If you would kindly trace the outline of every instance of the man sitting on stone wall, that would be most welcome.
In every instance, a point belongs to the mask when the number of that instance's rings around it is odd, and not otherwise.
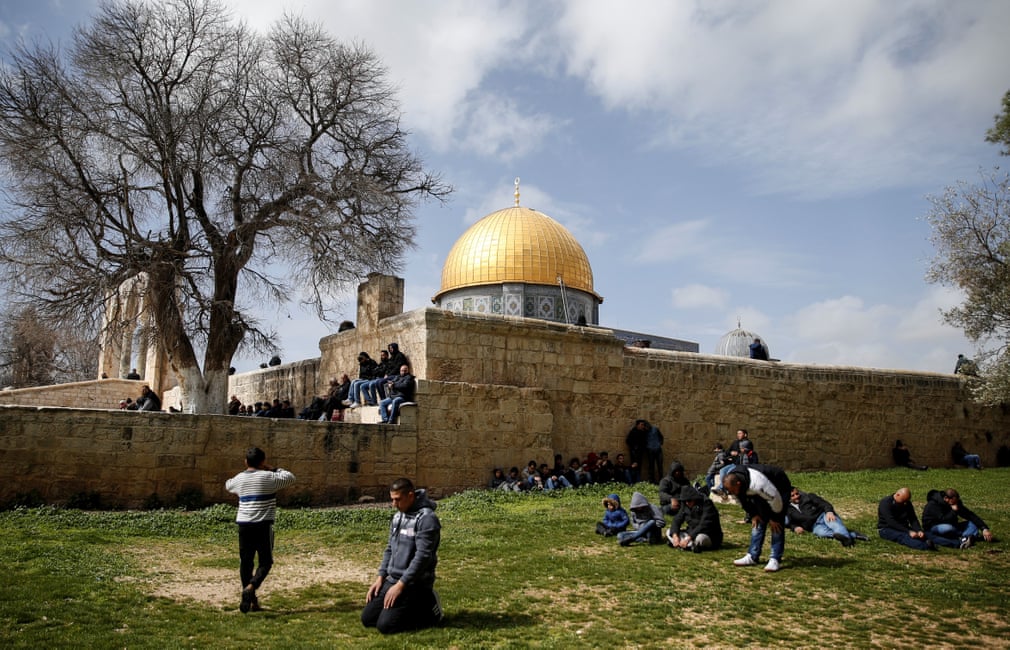
[[[388,383],[388,396],[379,403],[379,414],[382,423],[396,424],[399,413],[400,406],[405,402],[413,401],[415,393],[415,377],[409,373],[409,365],[402,365],[398,375]]]
[[[385,386],[397,373],[399,367],[392,365],[388,351],[382,350],[380,353],[380,358],[379,362],[372,371],[372,378],[362,387],[364,405],[373,406],[377,406],[380,400],[386,398]]]

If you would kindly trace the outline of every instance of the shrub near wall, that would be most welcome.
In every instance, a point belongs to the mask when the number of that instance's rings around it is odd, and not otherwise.
[[[416,429],[406,423],[396,427],[313,422],[246,417],[0,406],[0,504],[10,504],[17,496],[36,492],[48,503],[65,503],[76,495],[99,494],[103,506],[139,508],[153,495],[172,506],[180,495],[201,492],[207,503],[234,501],[222,486],[225,480],[244,468],[245,449],[255,445],[266,450],[269,463],[291,469],[299,480],[281,496],[281,502],[298,498],[299,502],[326,505],[352,501],[363,495],[385,498],[390,482],[401,475],[415,475],[417,451]]]

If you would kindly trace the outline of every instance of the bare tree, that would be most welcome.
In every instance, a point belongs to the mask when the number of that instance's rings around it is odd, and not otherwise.
[[[38,310],[31,306],[8,305],[0,320],[0,385],[6,386],[11,385],[19,388],[93,379],[96,371],[99,352],[96,337],[85,332],[56,329],[39,316]]]
[[[420,199],[444,197],[450,190],[412,154],[399,124],[399,109],[380,62],[364,46],[339,44],[314,25],[288,16],[263,37],[236,23],[216,0],[170,0],[158,4],[133,0],[113,0],[102,5],[90,23],[77,31],[68,54],[53,45],[18,46],[0,73],[0,146],[7,163],[7,189],[17,213],[0,225],[0,260],[18,280],[11,290],[34,300],[42,314],[61,323],[86,322],[102,311],[121,283],[144,273],[145,300],[153,316],[152,340],[164,348],[188,406],[199,412],[225,412],[229,364],[241,344],[269,348],[271,337],[251,316],[251,306],[285,302],[293,292],[304,296],[322,318],[334,291],[376,270],[396,272],[414,239],[413,210]]]
[[[11,307],[4,313],[2,321],[2,336],[0,336],[0,380],[5,386],[10,385],[18,388],[45,385],[53,383],[56,352],[56,333],[40,323],[37,312],[31,308],[19,309]]]

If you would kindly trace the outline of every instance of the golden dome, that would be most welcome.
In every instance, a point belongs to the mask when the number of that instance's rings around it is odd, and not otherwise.
[[[552,218],[538,211],[517,205],[490,214],[473,225],[458,239],[449,253],[442,271],[441,287],[435,299],[449,291],[470,286],[507,283],[521,283],[558,286],[559,276],[567,288],[583,290],[601,300],[594,292],[592,270],[583,248],[566,228]]]

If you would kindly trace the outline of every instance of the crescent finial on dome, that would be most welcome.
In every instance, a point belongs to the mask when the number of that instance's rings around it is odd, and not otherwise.
[[[514,182],[515,184],[515,191],[514,195],[515,199],[515,205],[517,208],[520,204],[520,193],[519,189],[520,183],[520,178],[516,177]]]

